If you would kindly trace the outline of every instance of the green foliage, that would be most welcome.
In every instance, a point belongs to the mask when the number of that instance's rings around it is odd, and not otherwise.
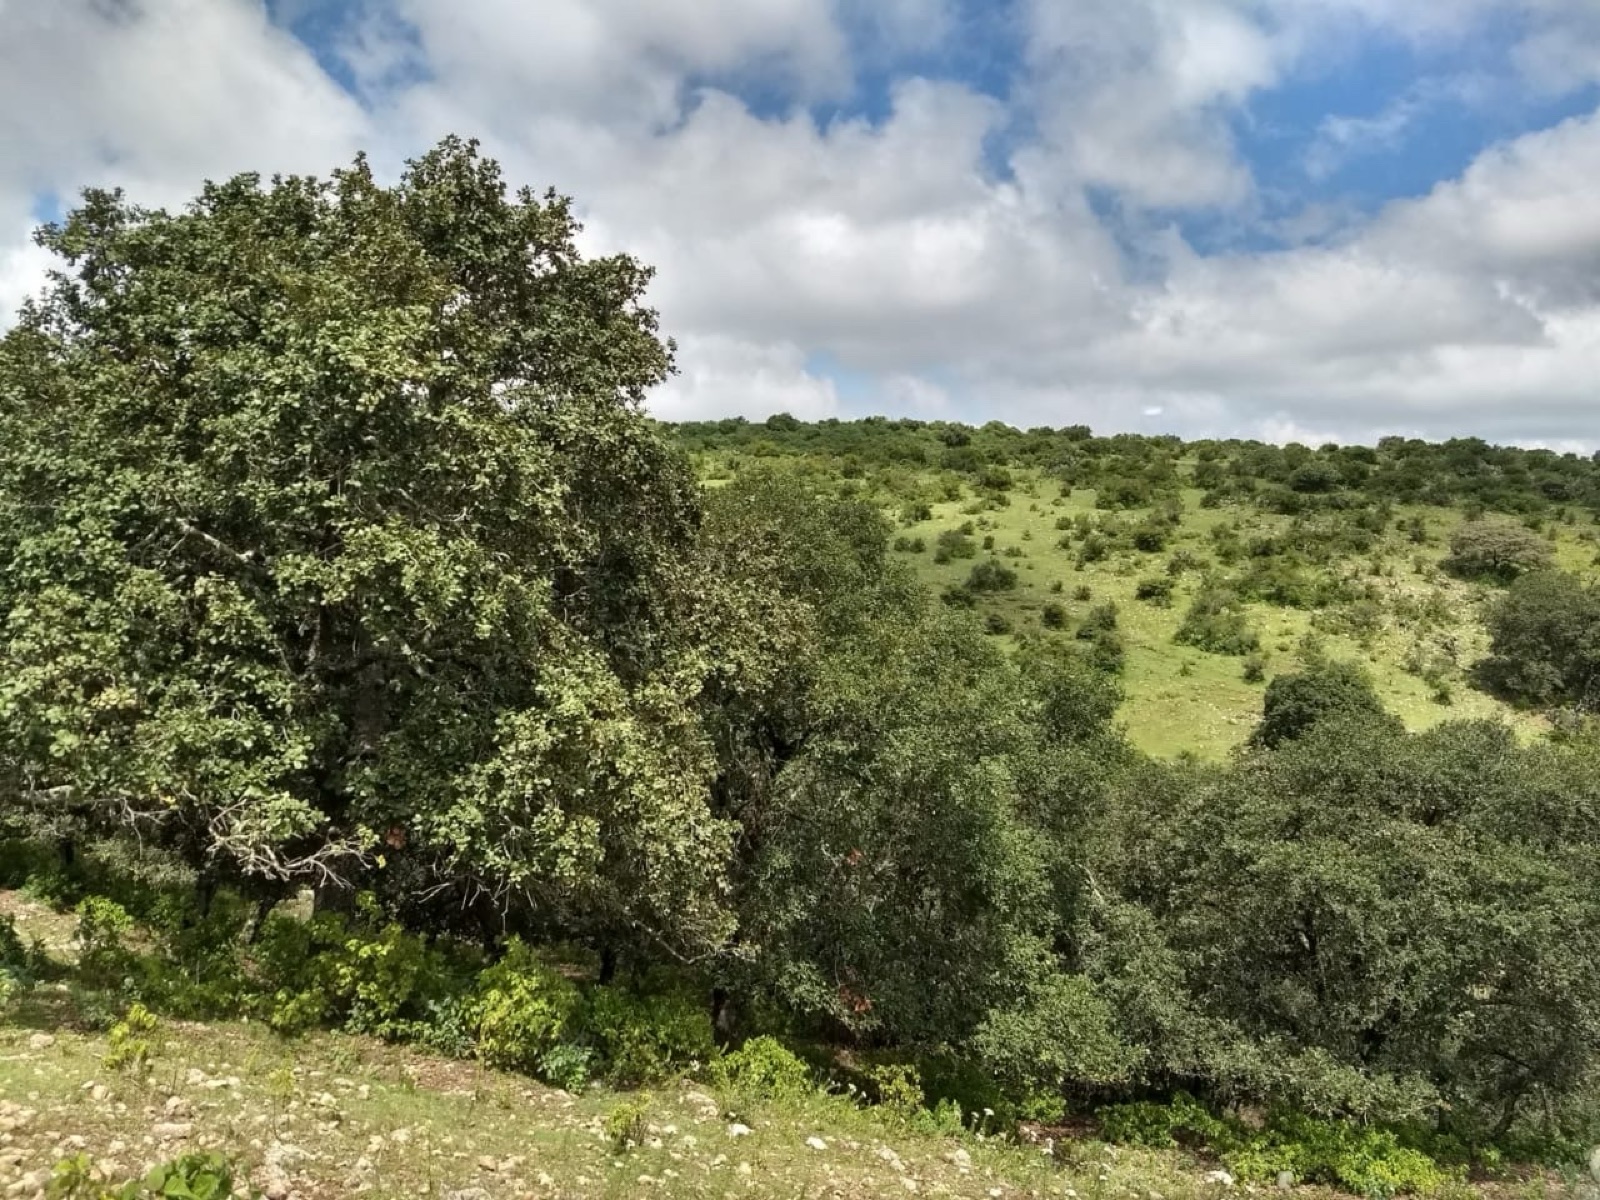
[[[744,1097],[781,1100],[797,1099],[815,1090],[812,1073],[807,1064],[773,1037],[763,1035],[751,1039],[736,1049],[723,1054],[712,1062],[709,1074],[714,1084]]]
[[[1135,590],[1136,599],[1146,601],[1164,608],[1170,604],[1175,585],[1171,578],[1149,578],[1138,581]]]
[[[964,586],[970,591],[976,593],[990,593],[1014,590],[1017,585],[1017,572],[992,559],[987,559],[973,566]]]
[[[1251,738],[1254,744],[1272,748],[1299,737],[1321,722],[1329,719],[1355,717],[1384,718],[1385,711],[1368,675],[1358,664],[1347,662],[1326,662],[1300,672],[1276,676],[1268,686],[1263,702],[1262,718]]]
[[[325,180],[238,178],[208,185],[180,214],[140,209],[102,190],[39,235],[63,268],[0,344],[0,531],[4,769],[29,785],[2,794],[22,810],[46,804],[80,830],[127,829],[223,876],[378,883],[404,862],[412,885],[451,887],[469,875],[490,896],[529,897],[575,926],[642,931],[692,953],[718,946],[729,928],[720,875],[731,829],[710,815],[711,752],[692,710],[717,665],[694,639],[711,625],[708,574],[693,567],[699,502],[690,473],[639,408],[645,392],[669,374],[672,356],[642,300],[651,272],[627,257],[583,258],[569,201],[507,191],[496,164],[451,138],[383,187],[363,160]]]
[[[1486,621],[1492,640],[1490,657],[1478,669],[1491,686],[1526,703],[1549,706],[1564,702],[1585,710],[1600,703],[1600,590],[1569,573],[1544,571],[1519,577],[1489,611]]]
[[[1260,638],[1250,627],[1238,593],[1224,587],[1209,585],[1197,593],[1174,638],[1177,643],[1194,647],[1210,653],[1244,657],[1260,648]]]
[[[1263,1183],[1286,1171],[1298,1181],[1339,1186],[1362,1196],[1378,1198],[1432,1192],[1450,1178],[1427,1154],[1405,1146],[1396,1131],[1280,1111],[1272,1112],[1264,1128],[1252,1130],[1241,1122],[1212,1114],[1187,1094],[1179,1093],[1170,1103],[1142,1102],[1112,1106],[1099,1111],[1103,1134],[1111,1141],[1159,1148],[1186,1145],[1201,1148],[1220,1159],[1242,1183]]]
[[[101,896],[87,896],[75,908],[78,921],[76,935],[82,972],[88,981],[99,986],[113,986],[119,984],[131,967],[131,957],[123,942],[133,925],[132,916],[117,902]]]
[[[1552,564],[1552,553],[1547,540],[1523,526],[1500,520],[1473,520],[1461,524],[1450,537],[1450,554],[1443,565],[1454,574],[1469,579],[1486,579],[1507,584],[1523,574],[1549,569]]]
[[[493,1067],[532,1073],[559,1072],[568,1084],[587,1071],[587,1061],[571,1052],[561,1053],[581,1004],[579,987],[544,962],[520,940],[513,940],[503,957],[480,975],[469,1009],[477,1056]]]
[[[973,1037],[971,1046],[979,1061],[1016,1096],[1059,1091],[1071,1085],[1104,1087],[1127,1081],[1140,1055],[1119,1039],[1114,1014],[1091,981],[1081,976],[1052,973],[1039,982],[1019,1006],[991,1011]]]
[[[648,1104],[643,1100],[617,1102],[609,1108],[603,1120],[603,1131],[614,1152],[620,1154],[643,1144],[647,1130]]]
[[[93,1164],[87,1155],[79,1154],[58,1162],[52,1171],[43,1194],[50,1200],[226,1200],[234,1196],[234,1175],[230,1163],[221,1154],[196,1152],[154,1167],[144,1177],[128,1181],[117,1187],[104,1187],[96,1182]]]
[[[977,542],[967,533],[957,530],[944,530],[936,537],[934,559],[935,563],[944,563],[958,559],[970,559],[976,557],[978,550]]]
[[[111,1027],[108,1037],[108,1051],[103,1062],[107,1069],[143,1073],[149,1070],[157,1047],[157,1036],[160,1028],[157,1017],[141,1004],[134,1003],[120,1021]]]
[[[616,987],[596,987],[588,993],[577,1019],[577,1035],[595,1050],[598,1068],[612,1083],[634,1085],[668,1078],[675,1074],[693,1070],[714,1059],[715,1049],[709,1013],[704,1002],[680,992],[639,993]]]

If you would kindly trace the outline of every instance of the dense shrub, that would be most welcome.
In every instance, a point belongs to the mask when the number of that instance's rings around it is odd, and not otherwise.
[[[970,559],[976,557],[978,550],[977,544],[968,532],[952,530],[941,531],[936,540],[934,558],[936,562],[942,564],[958,559]]]
[[[1521,575],[1548,569],[1552,565],[1553,555],[1548,540],[1523,526],[1500,520],[1479,520],[1462,523],[1451,535],[1449,556],[1443,565],[1454,574],[1467,579],[1487,579],[1507,584]]]
[[[1149,602],[1159,607],[1165,607],[1170,604],[1175,585],[1171,578],[1154,577],[1141,580],[1136,584],[1135,595],[1137,599]]]
[[[710,1074],[713,1083],[743,1097],[782,1100],[804,1097],[816,1088],[810,1067],[775,1038],[764,1035],[749,1040],[741,1046],[718,1057],[711,1063]]]
[[[665,1078],[710,1062],[716,1052],[708,1008],[702,999],[674,991],[641,993],[618,987],[605,986],[592,989],[586,997],[577,1020],[579,1037],[595,1051],[598,1068],[612,1083],[637,1084]]]
[[[468,1009],[477,1056],[493,1067],[544,1074],[548,1058],[569,1038],[582,1000],[578,987],[546,963],[521,941],[513,940],[504,956],[480,975]],[[570,1079],[573,1072],[570,1062],[563,1073]]]
[[[1247,655],[1261,648],[1259,637],[1250,627],[1239,595],[1229,589],[1209,584],[1196,595],[1174,638],[1177,643],[1192,646],[1211,653],[1235,656]]]
[[[1486,622],[1491,636],[1491,654],[1479,669],[1492,688],[1526,703],[1544,706],[1566,703],[1590,710],[1600,705],[1600,589],[1565,572],[1538,572],[1517,579],[1487,614]]]
[[[1008,591],[1015,589],[1018,583],[1018,577],[1016,571],[992,559],[986,559],[972,568],[965,583],[966,588],[976,593]]]
[[[1322,721],[1343,717],[1380,718],[1387,715],[1369,677],[1358,664],[1346,662],[1327,662],[1301,672],[1276,676],[1268,686],[1263,703],[1262,718],[1251,738],[1254,744],[1272,748],[1302,736]]]

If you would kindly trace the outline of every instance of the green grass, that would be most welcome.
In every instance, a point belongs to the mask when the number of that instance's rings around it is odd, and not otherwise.
[[[1133,596],[1139,579],[1160,575],[1168,558],[1180,548],[1211,558],[1210,532],[1216,525],[1240,521],[1244,538],[1281,530],[1291,519],[1241,508],[1201,510],[1198,491],[1185,492],[1182,525],[1163,551],[1150,554],[1122,552],[1078,569],[1074,551],[1058,548],[1057,518],[1095,512],[1093,491],[1079,490],[1060,498],[1053,484],[1023,475],[1009,507],[972,514],[972,497],[934,506],[933,519],[902,527],[901,533],[926,540],[926,552],[904,555],[936,592],[964,581],[976,560],[933,561],[936,534],[972,520],[978,539],[994,536],[993,554],[1019,573],[1017,590],[979,599],[979,612],[1002,612],[1017,630],[1041,631],[1040,615],[1047,601],[1062,603],[1068,611],[1068,636],[1092,605],[1115,601],[1128,654],[1122,681],[1126,696],[1120,715],[1135,746],[1162,758],[1185,752],[1218,760],[1246,740],[1258,717],[1265,684],[1244,682],[1242,660],[1177,645],[1172,639],[1200,582],[1193,573],[1179,579],[1169,608],[1156,607]],[[1407,508],[1397,516],[1423,516],[1430,527],[1429,543],[1415,547],[1393,529],[1384,537],[1381,552],[1344,563],[1378,584],[1384,596],[1382,628],[1366,644],[1340,634],[1319,634],[1330,657],[1360,661],[1369,670],[1386,705],[1415,730],[1450,719],[1485,718],[1504,719],[1530,738],[1546,727],[1541,718],[1517,711],[1470,686],[1466,672],[1489,646],[1479,613],[1493,590],[1452,579],[1437,569],[1459,512]],[[1456,659],[1451,704],[1438,703],[1422,679],[1403,669],[1408,647],[1420,634],[1403,621],[1394,603],[1404,596],[1422,597],[1431,591],[1443,592],[1454,617],[1449,626],[1426,634],[1435,641],[1453,640]],[[1267,676],[1294,669],[1299,642],[1311,629],[1311,612],[1252,602],[1247,612],[1269,658]],[[1561,528],[1557,545],[1559,563],[1570,569],[1591,570],[1594,545],[1579,538],[1577,529]],[[1071,597],[1080,585],[1091,589],[1092,600],[1078,603]],[[1370,572],[1374,556],[1385,563],[1382,576]],[[1421,556],[1427,569],[1419,574],[1412,561]],[[1010,546],[1021,550],[1021,557],[1003,557]]]

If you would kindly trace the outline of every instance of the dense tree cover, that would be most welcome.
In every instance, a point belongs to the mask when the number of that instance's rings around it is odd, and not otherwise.
[[[280,1028],[334,1019],[562,1078],[587,1053],[625,1080],[657,1062],[704,1055],[711,1011],[724,1039],[774,1031],[929,1067],[928,1086],[1019,1108],[1195,1091],[1206,1101],[1282,1101],[1327,1115],[1417,1121],[1475,1137],[1503,1135],[1524,1118],[1570,1136],[1591,1129],[1600,1027],[1599,765],[1592,742],[1524,748],[1497,726],[1463,723],[1407,735],[1354,668],[1321,662],[1272,682],[1253,743],[1222,767],[1144,761],[1116,728],[1119,610],[1101,602],[1070,636],[1022,635],[1011,653],[959,602],[940,604],[899,559],[882,506],[838,484],[864,463],[935,465],[1004,506],[1024,465],[1106,492],[1099,511],[1056,527],[1081,556],[1120,542],[1164,554],[1181,485],[1293,512],[1281,535],[1251,542],[1218,523],[1210,560],[1183,550],[1140,595],[1159,605],[1184,574],[1202,579],[1182,640],[1218,654],[1257,650],[1240,596],[1306,606],[1364,599],[1331,570],[1333,547],[1364,547],[1389,496],[1429,495],[1528,510],[1595,501],[1594,463],[1468,443],[1311,449],[901,422],[679,426],[680,444],[739,448],[762,465],[699,490],[685,458],[639,407],[673,360],[641,298],[650,273],[628,257],[584,259],[566,200],[508,192],[473,145],[448,141],[384,188],[361,162],[328,180],[242,178],[208,187],[183,214],[144,211],[102,192],[40,236],[64,267],[0,343],[0,808],[9,834],[71,847],[90,837],[160,850],[213,891],[274,901],[302,884],[361,899],[384,950],[368,956],[336,915],[255,923]],[[1595,660],[1593,589],[1538,571],[1514,581],[1496,611],[1494,673],[1541,703],[1589,696]],[[539,956],[596,951],[593,988],[581,990]],[[959,592],[1008,591],[1016,572],[982,557]],[[469,931],[495,965],[472,976],[453,949]],[[937,539],[946,560],[978,558],[974,529]],[[798,450],[840,457],[839,471],[814,471]]]
[[[829,419],[806,424],[783,413],[760,423],[738,418],[674,425],[671,434],[685,449],[778,458],[832,459],[858,477],[864,468],[938,470],[977,480],[997,467],[1035,467],[1077,487],[1105,489],[1103,508],[1143,508],[1179,486],[1200,487],[1211,500],[1251,501],[1290,515],[1382,502],[1443,505],[1524,515],[1553,512],[1572,505],[1600,513],[1600,456],[1495,446],[1471,437],[1437,444],[1391,436],[1372,446],[1279,446],[1238,440],[1182,442],[1175,437],[1122,434],[1096,437],[1084,426],[1019,430],[994,421],[977,428],[956,423],[875,417],[856,421]]]
[[[1566,572],[1545,571],[1519,577],[1487,614],[1492,640],[1491,655],[1480,667],[1491,686],[1528,703],[1544,706],[1563,703],[1588,712],[1600,705],[1600,588]]]

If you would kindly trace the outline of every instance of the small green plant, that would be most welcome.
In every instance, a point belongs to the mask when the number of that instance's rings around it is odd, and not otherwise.
[[[122,1019],[112,1026],[108,1038],[108,1051],[103,1061],[107,1069],[143,1073],[149,1070],[151,1061],[155,1053],[159,1021],[143,1004],[134,1003]]]
[[[804,1061],[771,1036],[760,1036],[750,1040],[737,1049],[723,1055],[712,1063],[710,1073],[713,1083],[743,1097],[769,1099],[794,1099],[808,1094],[815,1089],[811,1072]]]
[[[642,1144],[645,1136],[648,1111],[647,1104],[642,1100],[630,1100],[615,1104],[606,1113],[603,1123],[605,1135],[615,1153],[623,1153]]]
[[[898,1121],[911,1123],[923,1112],[926,1101],[919,1070],[914,1065],[899,1063],[886,1063],[873,1068],[867,1076],[876,1095],[879,1106]]]
[[[57,1162],[43,1192],[47,1200],[211,1200],[230,1200],[235,1195],[233,1170],[227,1159],[217,1153],[192,1153],[153,1168],[142,1177],[126,1181],[119,1186],[107,1186],[96,1178],[97,1172],[89,1156],[81,1153]]]

